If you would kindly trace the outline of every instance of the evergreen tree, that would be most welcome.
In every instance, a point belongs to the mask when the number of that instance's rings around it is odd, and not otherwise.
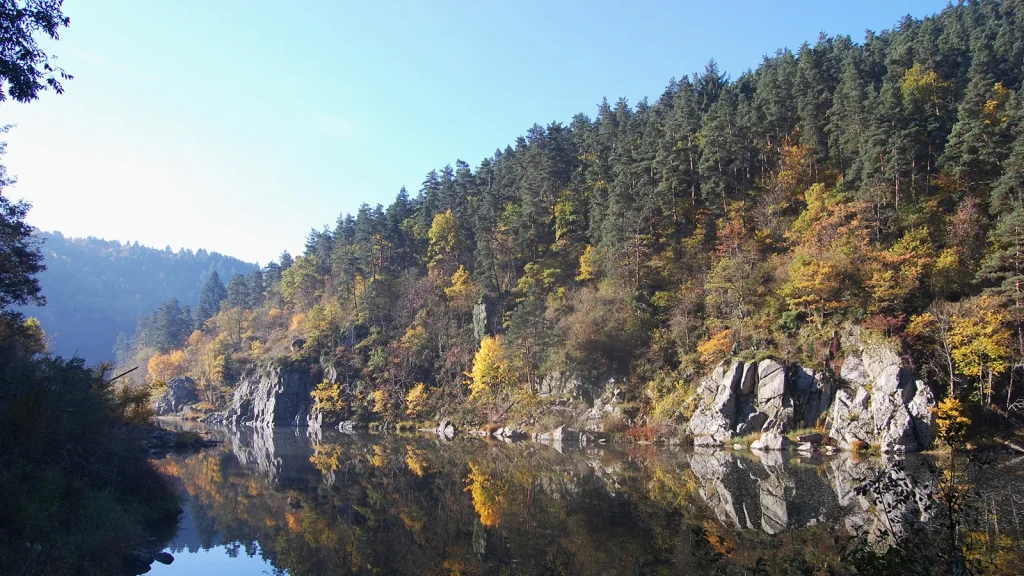
[[[229,295],[216,270],[213,270],[210,274],[200,294],[199,301],[194,313],[195,319],[194,324],[196,329],[203,330],[206,322],[220,311],[221,303]]]
[[[237,274],[231,278],[227,287],[227,294],[226,301],[228,306],[234,308],[245,309],[250,301],[251,295],[248,279],[245,275]]]

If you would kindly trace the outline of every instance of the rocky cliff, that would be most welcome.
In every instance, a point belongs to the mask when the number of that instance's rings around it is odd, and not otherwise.
[[[840,448],[853,448],[860,442],[877,446],[885,453],[923,450],[932,443],[935,401],[927,385],[915,379],[911,370],[902,366],[899,355],[886,346],[861,346],[844,360],[839,376],[823,374],[795,365],[786,365],[774,360],[755,362],[732,361],[722,364],[698,386],[699,406],[687,426],[696,446],[722,446],[735,437],[761,432],[761,438],[751,447],[769,450],[784,448],[788,442],[785,434],[801,428],[818,428]]]
[[[313,402],[311,393],[315,386],[312,370],[308,366],[300,365],[286,365],[273,362],[255,366],[241,378],[236,387],[230,405],[223,415],[223,423],[235,427],[246,425],[261,428],[271,428],[275,426],[304,426],[308,424]]]
[[[154,397],[151,403],[151,407],[157,416],[166,416],[180,413],[187,407],[199,401],[196,384],[191,377],[175,377],[168,381],[165,388]]]

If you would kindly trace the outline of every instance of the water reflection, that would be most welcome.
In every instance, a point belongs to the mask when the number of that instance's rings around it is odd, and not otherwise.
[[[268,572],[283,571],[293,575],[336,574],[609,574],[789,572],[851,573],[851,536],[860,535],[873,554],[883,554],[891,543],[933,522],[936,471],[927,457],[896,461],[850,455],[801,457],[782,453],[709,452],[647,446],[620,448],[493,442],[467,437],[444,443],[422,436],[331,434],[310,443],[299,429],[216,431],[224,441],[221,449],[164,459],[158,466],[180,484],[189,510],[171,547],[180,560],[160,573],[253,573],[252,561]],[[1024,472],[1020,462],[1001,462],[996,482],[983,486],[986,509],[976,535],[995,572],[1021,570]],[[855,489],[869,479],[902,489],[885,492]],[[206,550],[220,551],[216,561],[200,556]]]

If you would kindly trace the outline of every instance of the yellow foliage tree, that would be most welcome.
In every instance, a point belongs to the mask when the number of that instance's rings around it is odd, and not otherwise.
[[[434,259],[451,252],[455,249],[456,241],[456,225],[454,215],[450,209],[443,213],[436,214],[432,222],[431,228],[428,232],[429,246],[429,256]]]
[[[469,385],[472,399],[484,396],[513,384],[515,377],[515,371],[501,336],[488,336],[481,341],[480,346],[474,358]]]
[[[305,330],[306,346],[315,351],[328,351],[333,349],[336,345],[341,328],[340,324],[341,310],[335,303],[315,304],[305,316]]]
[[[790,282],[783,286],[782,293],[790,308],[807,313],[820,323],[827,314],[842,309],[844,305],[840,291],[841,279],[838,270],[831,263],[806,255],[796,257],[790,267]]]
[[[401,345],[407,349],[416,351],[426,349],[429,343],[425,328],[419,324],[408,327],[401,340]]]
[[[380,415],[387,416],[391,416],[391,406],[390,395],[383,389],[377,389],[370,394],[370,398],[372,402],[372,411]]]
[[[963,406],[960,401],[952,397],[947,397],[940,402],[938,406],[932,409],[936,416],[938,438],[951,447],[958,447],[964,442],[970,421],[964,414]]]
[[[875,271],[866,285],[871,292],[873,300],[872,309],[877,312],[895,313],[901,310],[906,299],[918,291],[929,273],[934,257],[934,250],[926,228],[920,227],[908,232],[888,250],[879,251],[876,255]]]
[[[966,376],[979,379],[980,402],[991,402],[992,382],[994,376],[1008,370],[1011,356],[1011,333],[1007,326],[1009,315],[1007,308],[999,298],[988,294],[965,301],[960,311],[952,319],[950,337],[953,357],[960,372]]]
[[[596,275],[595,268],[595,247],[589,244],[585,247],[584,251],[579,260],[579,272],[576,277],[576,281],[585,281],[594,279]]]
[[[413,417],[417,417],[426,406],[429,396],[424,383],[418,383],[410,389],[405,398],[406,408],[406,414]]]
[[[314,400],[314,408],[329,415],[337,416],[342,414],[348,409],[348,404],[344,399],[341,385],[324,380],[312,391],[311,395]]]
[[[735,343],[734,334],[731,329],[726,329],[715,334],[708,339],[697,346],[697,351],[706,366],[714,366],[729,356]]]
[[[149,378],[154,382],[159,381],[165,382],[176,376],[183,375],[184,361],[184,352],[181,350],[173,350],[166,354],[157,354],[150,358],[147,368]]]
[[[450,302],[453,309],[467,312],[472,309],[480,293],[480,288],[479,284],[473,281],[468,271],[461,264],[451,278],[451,285],[445,288],[444,291]]]
[[[934,70],[926,70],[920,63],[916,63],[905,71],[901,84],[901,91],[904,99],[913,102],[917,102],[934,110],[936,115],[940,115],[940,104],[945,100],[945,96],[952,84],[943,80]]]

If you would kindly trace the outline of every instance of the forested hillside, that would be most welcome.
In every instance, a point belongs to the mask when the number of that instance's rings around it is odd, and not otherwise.
[[[92,238],[68,238],[57,232],[40,234],[46,270],[38,275],[47,306],[43,307],[28,306],[20,309],[25,315],[37,317],[47,334],[52,352],[68,357],[76,354],[91,363],[114,359],[114,348],[119,333],[133,334],[139,317],[148,314],[167,299],[175,297],[184,304],[196,305],[201,287],[214,269],[226,277],[251,271],[255,266],[218,253],[162,250],[131,244]]]
[[[868,34],[861,44],[846,36],[827,37],[765,59],[756,69],[730,77],[711,62],[703,71],[674,80],[653,100],[602,102],[594,115],[529,128],[524,136],[474,166],[462,161],[429,173],[415,196],[402,191],[390,206],[365,206],[309,237],[304,255],[266,268],[259,279],[241,278],[218,312],[188,337],[182,332],[159,349],[136,342],[135,353],[149,365],[150,382],[185,373],[194,376],[211,407],[223,406],[233,380],[252,362],[285,357],[338,366],[338,384],[324,382],[315,394],[321,407],[355,418],[385,420],[455,414],[476,422],[501,418],[539,406],[553,382],[579,382],[581,395],[598,394],[612,377],[639,422],[678,416],[701,374],[729,355],[772,356],[821,369],[831,368],[839,338],[850,326],[897,343],[938,394],[1003,405],[1014,401],[1014,370],[1024,358],[1022,277],[1024,230],[1024,2],[990,0],[949,7],[935,17],[902,20],[893,30]]]

